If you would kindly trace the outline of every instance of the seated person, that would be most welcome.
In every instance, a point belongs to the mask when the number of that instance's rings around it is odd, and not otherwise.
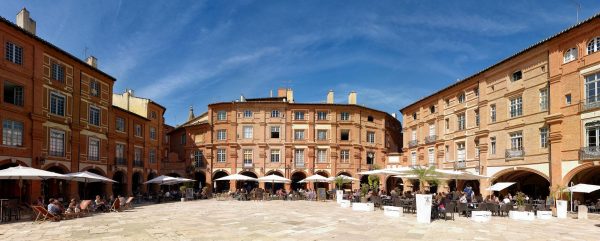
[[[96,210],[99,211],[106,211],[107,209],[105,200],[100,197],[100,195],[97,195],[95,200]]]
[[[55,199],[50,199],[49,202],[47,209],[49,213],[55,216],[60,217],[62,214],[63,213],[59,205],[58,204],[59,201]]]

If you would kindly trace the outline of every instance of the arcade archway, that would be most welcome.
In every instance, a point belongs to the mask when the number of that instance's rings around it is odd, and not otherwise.
[[[265,190],[271,192],[275,192],[280,189],[284,189],[284,183],[278,183],[266,182],[264,183],[265,187]],[[267,172],[265,176],[273,175],[277,175],[278,176],[283,177],[283,175],[281,172],[277,171],[269,171],[271,172]]]
[[[568,186],[579,184],[583,184],[600,185],[600,166],[592,166],[587,168],[580,170],[576,172],[568,183]],[[582,203],[591,202],[596,203],[600,197],[600,191],[596,191],[588,194],[586,193],[573,193],[573,200],[578,200]]]
[[[386,190],[389,194],[392,190],[396,190],[397,194],[400,195],[403,193],[404,188],[403,183],[403,179],[396,177],[392,176],[388,176],[386,180]]]
[[[237,181],[236,184],[236,188],[243,188],[247,190],[249,192],[255,188],[259,187],[258,186],[258,182],[254,181]],[[239,173],[242,175],[244,175],[249,177],[258,178],[256,174],[254,172],[248,171],[244,171]]]
[[[291,186],[292,188],[292,190],[305,189],[306,189],[306,183],[300,183],[298,182],[306,178],[306,174],[303,172],[299,171],[292,174],[290,179],[292,180]]]
[[[143,174],[140,172],[134,172],[132,176],[132,182],[131,180],[132,186],[132,191],[134,195],[139,194],[142,192],[143,184]]]
[[[196,190],[200,190],[204,187],[208,185],[205,184],[207,184],[206,180],[206,176],[204,172],[199,172],[199,171],[194,173],[194,180],[196,180],[196,182],[194,184],[194,189]]]
[[[78,182],[78,191],[80,199],[94,199],[96,195],[105,196],[106,184],[102,182],[87,182],[89,183],[82,182]],[[95,169],[89,169],[85,171],[106,177],[102,171]]]
[[[353,190],[352,189],[352,182],[347,182],[343,184],[341,189],[349,191]],[[344,175],[350,177],[351,177],[353,176],[349,173],[345,172],[341,172],[336,176]]]
[[[215,190],[215,193],[220,193],[229,191],[230,186],[230,182],[228,181],[213,181]],[[228,176],[228,174],[224,171],[216,171],[213,176],[213,180],[217,180],[216,179]]]
[[[157,184],[146,184],[147,188],[147,192],[150,194],[156,194],[159,189],[159,185]],[[152,172],[147,175],[147,180],[150,180],[156,178],[156,174]]]
[[[21,188],[19,188],[19,180],[6,180],[2,179],[0,182],[0,197],[8,199],[19,199],[24,202],[29,203],[32,201],[32,197],[29,197],[28,193],[31,187],[31,181],[26,180],[22,181]],[[0,170],[2,170],[11,167],[15,167],[19,165],[18,163],[13,163],[8,161],[0,165]],[[23,167],[27,165],[22,164]],[[33,197],[34,199],[38,197]]]
[[[58,179],[50,179],[42,181],[43,191],[43,195],[47,198],[55,198],[61,200],[69,200],[69,185],[70,181]],[[61,174],[69,173],[67,169],[59,165],[55,166],[51,166],[45,170]]]
[[[513,170],[501,173],[494,179],[492,183],[503,182],[515,182],[515,184],[501,191],[499,195],[503,196],[509,193],[514,196],[518,191],[522,192],[528,196],[533,199],[540,199],[544,200],[548,196],[550,192],[550,184],[547,177],[543,176],[536,172],[527,170],[519,170]]]
[[[113,178],[112,179],[118,183],[112,183],[112,192],[113,196],[122,195],[124,197],[127,191],[126,174],[122,171],[118,171],[113,174]]]
[[[327,191],[329,188],[329,183],[327,182],[315,182],[314,185],[315,190],[318,190],[320,188],[325,188]],[[314,174],[317,174],[327,178],[329,177],[329,174],[327,172],[323,171],[318,171]]]

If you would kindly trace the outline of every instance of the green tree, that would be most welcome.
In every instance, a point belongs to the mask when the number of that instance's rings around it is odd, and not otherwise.
[[[368,176],[368,180],[369,186],[372,190],[374,190],[379,187],[380,180],[378,175],[377,175],[372,174]]]
[[[439,180],[437,175],[435,171],[435,167],[433,166],[427,167],[415,166],[417,167],[412,167],[411,175],[412,174],[416,177],[419,182],[420,191],[421,193],[425,193],[427,191],[425,187],[426,182],[430,185],[435,184],[435,185],[439,184]]]

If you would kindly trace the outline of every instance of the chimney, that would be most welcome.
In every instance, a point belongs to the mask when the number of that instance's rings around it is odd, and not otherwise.
[[[278,88],[277,93],[277,97],[286,97],[286,89],[284,88]]]
[[[96,68],[97,68],[97,58],[93,56],[89,56],[89,58],[88,56],[86,60],[87,64],[88,64],[93,67]]]
[[[29,32],[35,35],[36,33],[36,22],[31,18],[30,17],[29,11],[25,8],[24,8],[17,14],[16,19],[16,24],[20,27]]]
[[[294,103],[293,92],[294,91],[290,88],[287,89],[286,97],[289,103]]]
[[[194,120],[193,106],[190,106],[188,117],[188,121],[192,120],[193,118]]]
[[[130,89],[126,89],[126,94],[127,92],[128,96],[134,96],[134,90]]]
[[[351,104],[356,105],[357,103],[357,93],[355,91],[351,91],[348,96],[348,104]]]
[[[329,104],[333,104],[334,102],[334,92],[333,90],[329,90],[328,95],[327,93],[327,98],[326,103]]]
[[[246,100],[244,96],[242,95],[240,95],[240,102],[245,102]]]
[[[393,118],[397,119],[397,114],[395,113],[391,113],[391,115]]]

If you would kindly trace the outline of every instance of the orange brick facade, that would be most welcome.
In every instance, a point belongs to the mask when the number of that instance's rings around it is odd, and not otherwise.
[[[403,108],[404,143],[402,157],[398,162],[402,165],[433,165],[445,169],[465,169],[492,177],[479,183],[471,181],[479,189],[487,188],[491,182],[506,181],[517,181],[516,188],[527,191],[533,196],[543,198],[549,193],[549,186],[583,183],[600,184],[597,178],[600,168],[596,167],[600,158],[596,147],[595,134],[589,135],[589,131],[597,117],[596,100],[587,101],[595,87],[586,86],[587,80],[600,71],[600,56],[595,50],[600,24],[600,18],[596,16],[512,56],[476,74]],[[455,185],[446,183],[441,190],[453,189]],[[458,188],[462,188],[466,183],[459,182]],[[589,52],[588,45],[593,46]]]

